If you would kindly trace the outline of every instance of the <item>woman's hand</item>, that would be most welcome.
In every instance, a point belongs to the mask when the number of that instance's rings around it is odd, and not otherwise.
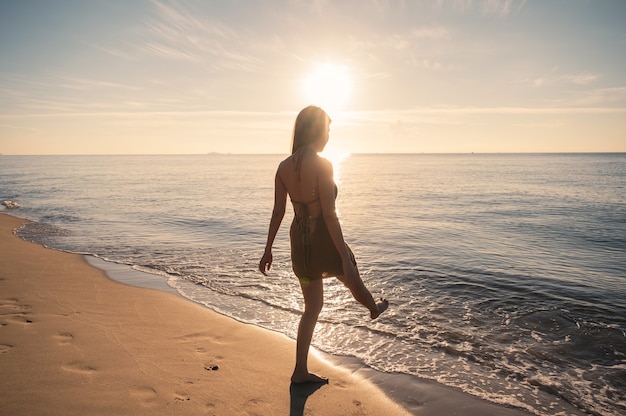
[[[357,282],[358,282],[359,276],[358,272],[352,260],[353,259],[347,259],[342,262],[343,273],[344,272],[343,278],[343,282],[346,287],[350,287]]]
[[[259,265],[259,269],[262,274],[267,276],[267,274],[270,270],[273,259],[273,257],[271,251],[265,251],[260,261]]]

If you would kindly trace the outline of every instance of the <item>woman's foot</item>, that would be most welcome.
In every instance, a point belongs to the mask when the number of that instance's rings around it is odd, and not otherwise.
[[[385,299],[381,298],[379,302],[378,301],[376,305],[378,309],[374,311],[370,311],[371,317],[371,319],[375,319],[381,315],[384,311],[388,309],[388,301]]]
[[[328,384],[328,378],[321,377],[311,373],[299,374],[294,373],[291,378],[291,382],[295,384],[310,383],[315,383]]]

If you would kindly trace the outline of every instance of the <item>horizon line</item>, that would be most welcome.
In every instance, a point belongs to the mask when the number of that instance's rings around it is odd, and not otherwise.
[[[562,154],[626,154],[626,150],[621,151],[517,151],[503,152],[499,151],[489,152],[361,152],[347,153],[348,156],[359,155],[499,155],[539,155]],[[204,153],[77,153],[73,154],[61,153],[4,154],[0,152],[0,156],[268,156],[289,155],[289,152],[281,153],[276,153],[272,152],[266,153],[249,153],[227,152],[208,152]]]

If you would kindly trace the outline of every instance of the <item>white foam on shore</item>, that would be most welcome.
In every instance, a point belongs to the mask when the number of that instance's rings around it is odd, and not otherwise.
[[[151,274],[143,271],[136,270],[130,265],[115,263],[90,255],[85,255],[84,258],[90,265],[104,271],[109,278],[118,282],[133,286],[164,291],[178,294],[178,292],[167,284],[167,280],[163,277]]]
[[[503,406],[473,396],[463,392],[459,389],[448,387],[436,382],[405,374],[379,372],[365,365],[357,358],[336,356],[313,349],[318,356],[335,366],[343,368],[352,374],[356,374],[375,385],[387,394],[390,398],[410,412],[424,416],[437,416],[443,414],[452,414],[460,407],[468,410],[467,415],[472,416],[496,415],[501,416],[525,416],[530,414],[521,409]],[[104,271],[109,278],[118,282],[132,286],[165,291],[179,295],[186,299],[192,300],[181,294],[167,283],[167,277],[157,273],[152,273],[142,270],[138,270],[129,265],[112,262],[92,255],[84,255],[85,260],[92,266]],[[207,305],[203,305],[209,309],[216,310]]]

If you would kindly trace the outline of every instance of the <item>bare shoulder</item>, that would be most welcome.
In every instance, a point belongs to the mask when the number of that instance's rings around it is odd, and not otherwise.
[[[281,174],[287,167],[288,165],[292,165],[293,163],[292,156],[290,156],[280,162],[277,169],[277,174]]]
[[[316,154],[315,157],[315,162],[319,171],[320,171],[325,174],[329,174],[332,175],[333,171],[333,167],[331,162],[327,159],[323,157]]]

